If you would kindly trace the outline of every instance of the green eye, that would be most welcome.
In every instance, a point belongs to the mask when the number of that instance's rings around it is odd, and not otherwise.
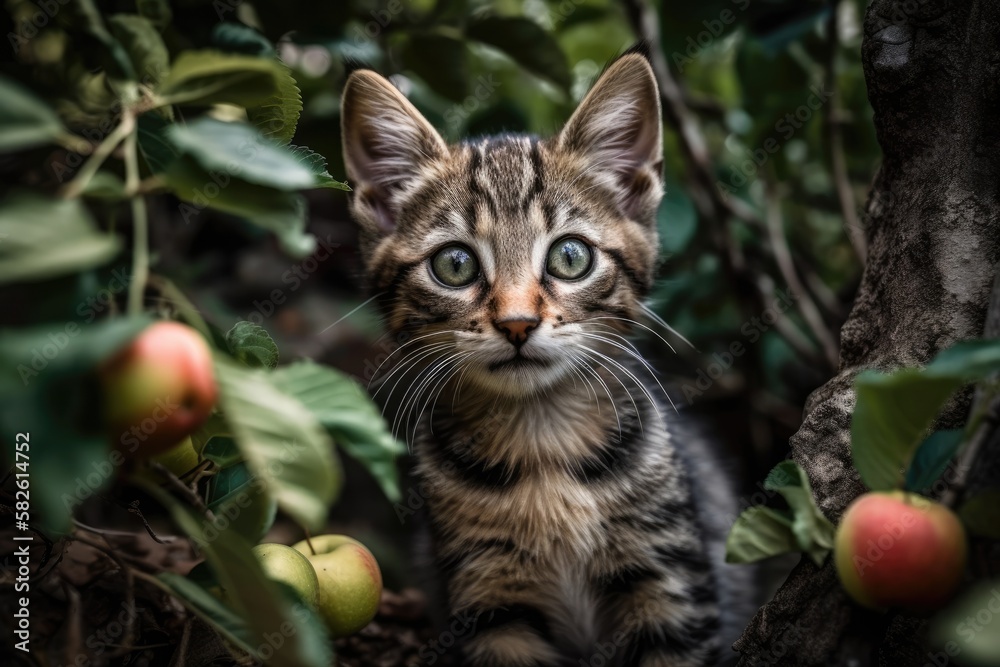
[[[479,276],[479,265],[477,259],[471,252],[462,246],[452,245],[439,250],[433,257],[431,261],[431,268],[434,275],[440,282],[449,287],[463,287],[473,282]]]
[[[573,238],[564,238],[553,244],[549,251],[547,261],[547,270],[549,274],[564,280],[572,280],[582,277],[591,267],[593,260],[592,250],[583,241]]]

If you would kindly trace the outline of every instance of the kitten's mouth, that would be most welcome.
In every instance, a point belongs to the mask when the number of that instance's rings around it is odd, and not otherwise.
[[[541,359],[525,357],[518,354],[508,359],[491,363],[488,367],[490,371],[507,370],[526,368],[531,368],[546,367],[550,365],[549,361]]]

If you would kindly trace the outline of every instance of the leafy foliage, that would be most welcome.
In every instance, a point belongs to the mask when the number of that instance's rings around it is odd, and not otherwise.
[[[0,264],[0,284],[30,280],[37,280],[74,272],[104,264],[117,254],[121,246],[117,238],[98,232],[88,211],[79,200],[51,200],[26,192],[9,197],[0,209]]]
[[[857,401],[852,420],[852,434],[854,463],[866,485],[873,490],[885,490],[900,487],[907,476],[907,468],[914,469],[909,477],[910,488],[920,490],[934,481],[957,451],[963,439],[959,434],[945,432],[932,435],[925,443],[924,438],[940,410],[959,388],[973,381],[985,379],[1000,370],[1000,342],[991,340],[962,342],[941,353],[923,369],[904,369],[890,374],[871,371],[860,374],[856,381]],[[966,434],[976,427],[974,419],[966,429]]]
[[[0,378],[0,423],[6,431],[29,433],[34,456],[18,465],[45,482],[32,487],[32,526],[44,533],[71,538],[76,510],[114,487],[117,494],[144,488],[206,557],[212,582],[165,571],[155,578],[140,571],[136,576],[172,595],[221,634],[236,653],[245,652],[273,664],[318,667],[333,663],[332,644],[314,613],[292,591],[266,578],[250,549],[272,523],[276,509],[310,530],[322,528],[341,487],[342,475],[330,433],[356,428],[345,447],[371,467],[388,489],[398,489],[391,457],[397,452],[369,398],[332,371],[304,382],[294,373],[281,373],[277,346],[263,327],[242,320],[224,334],[157,269],[158,250],[149,232],[149,196],[180,198],[179,216],[189,218],[209,209],[238,217],[245,223],[273,233],[292,257],[307,258],[318,246],[306,229],[305,189],[349,189],[329,174],[323,157],[305,147],[289,147],[303,109],[296,73],[277,59],[272,42],[243,24],[222,23],[213,30],[210,43],[193,44],[177,32],[173,7],[162,0],[139,0],[136,13],[103,14],[91,0],[80,0],[58,8],[66,13],[47,27],[17,33],[24,60],[16,79],[0,75],[0,148],[31,173],[43,164],[59,182],[27,177],[14,188],[5,182],[0,207],[0,281],[28,302],[41,301],[0,330],[0,357],[11,372]],[[104,420],[103,365],[155,320],[185,319],[218,348],[214,373],[220,395],[212,415],[192,436],[198,463],[183,482],[145,475],[144,421],[126,433],[109,432]],[[297,397],[338,396],[335,405],[324,405],[323,421]],[[267,640],[276,628],[296,629],[278,643]],[[259,517],[240,503],[254,493]],[[16,462],[13,438],[4,455]],[[54,42],[64,55],[45,55]],[[33,67],[48,72],[43,76],[24,75]],[[107,265],[122,256],[121,268]]]
[[[262,327],[247,321],[240,321],[235,324],[226,335],[226,340],[231,354],[239,361],[247,366],[273,369],[278,365],[279,355],[277,346],[266,330]]]
[[[731,529],[726,544],[726,561],[732,563],[747,563],[786,553],[800,551],[806,553],[817,565],[821,565],[833,547],[834,527],[816,507],[808,479],[804,471],[795,462],[785,461],[776,466],[767,477],[763,486],[766,491],[777,492],[787,503],[790,510],[781,510],[760,506],[751,507],[741,513]]]
[[[299,362],[278,370],[274,375],[274,383],[284,391],[298,398],[332,436],[343,450],[366,466],[381,486],[388,499],[395,502],[401,498],[394,461],[406,448],[392,437],[374,405],[364,399],[365,393],[354,381],[332,369],[322,367],[310,362]]]
[[[52,109],[16,82],[0,75],[0,96],[5,101],[0,111],[0,151],[7,152],[19,150],[33,146],[57,141],[65,132],[62,121]]]

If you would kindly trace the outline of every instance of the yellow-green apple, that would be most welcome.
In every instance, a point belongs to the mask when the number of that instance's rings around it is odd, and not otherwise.
[[[377,611],[382,590],[382,577],[377,563],[370,551],[358,541],[344,535],[323,535],[311,538],[314,554],[305,540],[296,544],[292,547],[306,556],[314,567],[319,581],[318,611],[333,636],[342,638],[364,628],[374,617]]]
[[[175,476],[179,478],[196,467],[200,463],[200,458],[191,438],[187,437],[167,451],[152,457],[149,461],[158,463]],[[167,481],[165,477],[155,470],[151,468],[139,472],[140,476],[157,484],[161,484]]]
[[[867,493],[856,499],[846,510],[838,527],[835,542],[835,565],[842,584],[853,599],[864,606],[875,609],[902,607],[916,611],[928,611],[940,607],[951,597],[963,577],[967,554],[966,534],[957,516],[944,506],[918,495],[899,491]]]
[[[273,580],[285,583],[293,588],[304,602],[313,608],[317,607],[319,591],[319,584],[316,572],[311,562],[300,552],[286,545],[273,543],[265,543],[254,547],[253,552],[260,563],[266,575]]]
[[[99,375],[102,383],[105,420],[119,448],[137,457],[146,458],[167,451],[205,422],[215,404],[218,391],[213,369],[211,351],[202,337],[191,328],[179,323],[165,321],[151,325],[100,368]]]

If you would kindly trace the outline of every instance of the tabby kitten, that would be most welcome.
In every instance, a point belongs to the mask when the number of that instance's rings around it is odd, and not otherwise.
[[[412,419],[417,470],[429,512],[434,556],[463,656],[457,664],[477,667],[581,665],[690,666],[715,664],[720,647],[720,598],[706,526],[701,519],[682,445],[668,433],[658,385],[626,336],[653,281],[658,249],[656,213],[662,194],[662,146],[659,95],[651,67],[641,52],[628,52],[610,65],[557,136],[547,140],[515,135],[490,137],[450,146],[390,82],[371,71],[354,71],[343,92],[342,127],[347,174],[354,189],[352,211],[361,228],[367,279],[380,298],[391,334],[406,342],[397,351],[398,368],[419,369],[405,384],[399,409]]]

